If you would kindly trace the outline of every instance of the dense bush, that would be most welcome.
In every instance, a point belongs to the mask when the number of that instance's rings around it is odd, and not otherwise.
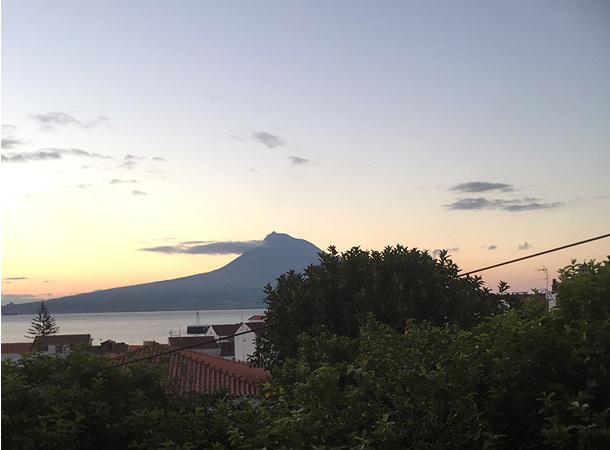
[[[270,326],[266,333],[257,339],[258,350],[255,362],[272,370],[297,355],[299,347],[298,336],[303,332],[311,336],[336,335],[354,338],[358,336],[360,328],[366,321],[369,313],[378,321],[388,325],[400,333],[407,319],[425,320],[436,326],[455,325],[469,330],[491,314],[498,314],[518,304],[518,298],[503,293],[508,286],[502,283],[499,295],[484,287],[481,277],[458,277],[459,269],[443,250],[437,260],[426,252],[399,246],[386,248],[382,252],[361,250],[358,246],[340,254],[330,247],[330,253],[321,253],[319,264],[309,266],[303,274],[292,271],[282,275],[274,288],[270,284],[266,289],[266,324]]]
[[[81,348],[64,358],[34,353],[29,354],[19,361],[2,361],[2,447],[9,449],[63,449],[158,448],[210,448],[215,441],[225,442],[227,409],[220,413],[216,405],[224,396],[221,392],[212,395],[178,394],[165,381],[162,366],[140,362],[118,369],[104,370],[117,363],[111,358],[92,354]],[[194,446],[193,442],[205,442],[204,446]],[[232,404],[220,401],[223,408]]]
[[[456,326],[435,326],[427,322],[408,321],[402,332],[374,321],[371,315],[357,338],[332,335],[311,336],[304,333],[299,337],[299,354],[276,369],[267,393],[268,400],[257,409],[257,427],[251,428],[247,422],[234,425],[233,440],[241,448],[298,448],[304,446],[341,449],[364,448],[473,449],[606,449],[610,440],[610,311],[610,260],[600,264],[572,265],[561,271],[557,309],[543,315],[537,305],[492,316],[468,331]],[[349,357],[340,357],[342,352],[353,352]]]
[[[538,449],[607,449],[610,436],[610,259],[602,263],[574,264],[561,271],[557,307],[546,315],[535,303],[522,309],[502,310],[468,328],[458,321],[439,324],[419,318],[406,319],[402,326],[380,323],[380,315],[370,312],[359,318],[358,333],[300,332],[294,356],[283,356],[283,364],[275,364],[272,378],[259,399],[236,400],[219,394],[200,396],[174,393],[156,369],[140,363],[123,370],[102,370],[110,360],[78,351],[64,359],[31,355],[19,362],[2,363],[2,444],[11,449],[58,448],[283,449],[379,449],[384,448],[529,450]],[[26,390],[22,388],[85,372],[90,374]]]

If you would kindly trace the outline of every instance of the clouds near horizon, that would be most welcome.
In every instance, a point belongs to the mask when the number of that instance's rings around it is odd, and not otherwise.
[[[1,155],[2,162],[9,163],[25,163],[35,161],[59,160],[63,158],[63,155],[67,155],[81,157],[103,159],[113,159],[113,157],[111,156],[88,152],[84,150],[76,148],[63,149],[61,148],[43,148],[33,152],[22,152],[18,153],[12,152]]]
[[[564,206],[564,202],[553,202],[542,200],[537,198],[524,196],[520,198],[501,198],[479,197],[471,197],[459,198],[449,204],[443,205],[450,210],[464,210],[468,211],[485,210],[501,210],[511,212],[517,212],[535,210],[555,209]],[[513,185],[504,183],[478,182],[471,182],[461,183],[450,188],[449,191],[456,191],[464,193],[479,193],[483,192],[491,194],[498,192],[506,193],[514,191],[518,189]]]
[[[465,198],[457,200],[451,204],[445,205],[448,209],[453,210],[502,210],[510,212],[516,212],[532,210],[554,209],[564,206],[564,202],[545,202],[535,198],[526,197],[521,199],[489,199],[482,197],[476,198]]]
[[[204,255],[219,255],[242,254],[249,250],[266,245],[264,241],[256,240],[251,240],[247,241],[219,241],[215,242],[195,241],[186,241],[176,245],[170,246],[169,245],[138,249],[144,251],[168,254],[181,254]],[[200,242],[206,242],[201,245]]]
[[[458,184],[449,190],[462,192],[467,193],[495,191],[498,190],[502,192],[509,192],[514,191],[514,187],[509,184],[500,183],[482,182],[469,182]]]

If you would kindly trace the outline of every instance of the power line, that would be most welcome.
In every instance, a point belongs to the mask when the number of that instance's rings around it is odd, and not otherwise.
[[[585,240],[552,249],[530,255],[501,263],[479,269],[464,273],[458,275],[458,277],[467,276],[476,273],[510,264],[524,260],[551,253],[568,248],[580,245],[587,243],[605,238],[610,237],[610,233],[603,235],[599,236]]]
[[[67,377],[38,384],[6,392],[2,392],[3,396],[46,386],[68,381],[89,375],[94,375],[105,371],[122,367],[131,364],[145,361],[175,353],[184,350],[188,350],[197,346],[201,343],[197,343],[183,347],[172,348],[166,351],[161,352],[127,361],[92,370]],[[254,329],[234,334],[226,337],[220,337],[209,342],[212,343],[219,342],[227,338],[232,338],[254,332]],[[265,325],[265,326],[257,328],[257,331],[268,328],[272,325]]]
[[[60,379],[29,386],[11,391],[6,392],[2,392],[2,396],[18,393],[24,391],[68,381],[85,376],[96,374],[101,372],[160,357],[196,347],[199,343],[184,347],[174,348],[169,350],[101,368],[85,372]],[[559,247],[501,263],[475,270],[459,274],[454,278],[465,277],[472,274],[499,267],[551,253],[568,248],[610,237],[610,233]],[[218,342],[227,338],[233,338],[254,332],[254,329],[242,332],[216,339],[212,342]],[[314,316],[338,309],[342,306],[336,305],[336,306],[312,313]],[[267,325],[257,328],[257,332],[274,326],[285,325],[286,321],[272,325]]]

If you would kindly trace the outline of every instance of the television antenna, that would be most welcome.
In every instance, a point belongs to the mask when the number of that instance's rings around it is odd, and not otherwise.
[[[546,288],[545,292],[549,292],[549,286],[548,269],[544,266],[541,267],[543,268],[537,269],[535,270],[539,272],[544,272],[545,274],[544,278],[546,282]]]

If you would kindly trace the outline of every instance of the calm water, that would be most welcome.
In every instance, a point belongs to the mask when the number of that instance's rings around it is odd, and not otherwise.
[[[102,313],[82,314],[57,314],[53,315],[60,330],[60,334],[91,334],[95,346],[108,339],[129,344],[138,345],[145,341],[155,341],[167,344],[170,331],[176,335],[180,333],[186,336],[186,326],[197,324],[196,311],[165,311],[159,312]],[[264,309],[248,309],[244,310],[199,310],[199,324],[231,324],[246,321],[252,316],[264,313]],[[1,343],[26,342],[30,341],[24,337],[30,325],[35,314],[30,315],[1,316]]]

